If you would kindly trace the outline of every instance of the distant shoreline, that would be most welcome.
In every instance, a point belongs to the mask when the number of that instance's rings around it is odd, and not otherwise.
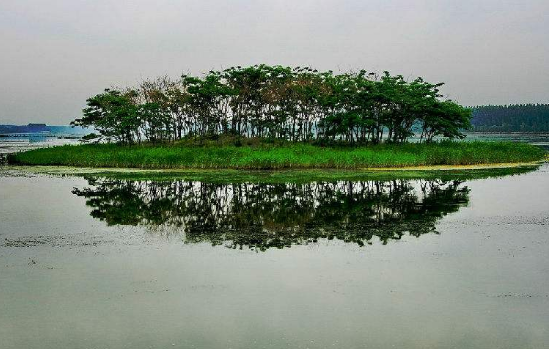
[[[479,131],[469,130],[463,133],[467,135],[470,134],[514,134],[521,135],[519,134],[532,135],[549,135],[549,131]]]

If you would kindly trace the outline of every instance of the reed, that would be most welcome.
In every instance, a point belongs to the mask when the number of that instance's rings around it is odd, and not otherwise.
[[[445,141],[436,143],[418,144],[385,144],[354,147],[323,147],[307,144],[259,144],[250,146],[218,145],[213,144],[202,146],[185,144],[141,145],[126,146],[114,144],[92,144],[72,146],[63,146],[32,150],[10,155],[8,161],[13,164],[30,165],[58,165],[83,167],[130,168],[155,169],[263,169],[267,170],[288,169],[350,169],[444,165],[466,165],[539,161],[544,159],[546,152],[538,147],[523,143],[501,142],[466,142]]]

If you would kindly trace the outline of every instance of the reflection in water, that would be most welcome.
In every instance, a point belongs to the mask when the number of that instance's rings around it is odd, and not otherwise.
[[[164,232],[181,233],[187,243],[208,242],[214,245],[222,244],[234,248],[248,247],[259,250],[288,247],[294,244],[306,244],[322,238],[340,240],[357,244],[361,246],[377,237],[385,244],[391,240],[399,240],[405,233],[416,237],[428,233],[436,233],[435,224],[438,219],[468,203],[469,189],[457,181],[415,181],[397,180],[389,181],[292,183],[276,184],[253,184],[247,183],[221,184],[178,180],[174,181],[135,181],[99,178],[92,178],[88,180],[90,188],[74,189],[73,193],[86,198],[87,205],[93,208],[91,215],[112,225],[137,225]]]

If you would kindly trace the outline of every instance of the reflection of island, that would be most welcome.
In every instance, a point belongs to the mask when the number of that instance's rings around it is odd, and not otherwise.
[[[249,247],[254,249],[265,250],[272,247],[280,248],[317,241],[321,238],[338,239],[363,245],[377,236],[384,244],[390,240],[399,239],[405,234],[416,236],[436,231],[435,224],[437,220],[467,204],[469,189],[460,185],[459,181],[410,181],[402,180],[386,181],[285,184],[222,184],[181,181],[132,181],[94,178],[88,180],[91,187],[72,191],[77,195],[85,197],[87,205],[93,208],[91,215],[112,225],[143,225],[151,228],[180,231],[185,237],[186,242],[209,242],[215,245],[223,244],[235,248]]]

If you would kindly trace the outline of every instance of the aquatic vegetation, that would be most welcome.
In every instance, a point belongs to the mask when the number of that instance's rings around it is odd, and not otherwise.
[[[540,161],[544,159],[545,151],[537,147],[522,143],[500,142],[459,142],[446,141],[442,142],[413,144],[383,144],[355,147],[322,147],[309,144],[261,144],[249,146],[217,145],[198,146],[185,144],[165,145],[141,145],[125,146],[114,144],[95,144],[46,148],[13,154],[9,158],[10,163],[29,165],[59,165],[85,167],[132,168],[151,169],[266,169],[270,170],[287,169],[355,169],[441,165],[465,165]]]

